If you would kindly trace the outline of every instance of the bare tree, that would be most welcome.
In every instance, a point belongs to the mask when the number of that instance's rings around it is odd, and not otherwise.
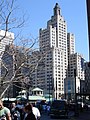
[[[4,73],[2,75],[1,81],[1,85],[3,85],[2,88],[4,88],[3,92],[1,93],[1,97],[3,97],[8,89],[12,87],[10,86],[15,86],[20,89],[26,89],[28,92],[29,88],[32,88],[33,86],[32,76],[35,71],[38,70],[37,72],[39,71],[43,71],[45,67],[45,63],[44,65],[45,60],[46,59],[44,59],[49,51],[48,49],[47,52],[41,53],[43,52],[40,52],[34,48],[33,48],[36,42],[36,40],[34,39],[32,39],[33,42],[31,42],[31,40],[27,44],[26,40],[22,42],[24,44],[21,46],[16,46],[12,44],[11,44],[7,46],[6,47],[6,48],[2,57],[2,69]],[[37,85],[41,84],[46,85],[43,83],[41,83],[45,81],[42,81]],[[30,44],[29,48],[28,46],[27,48],[28,44]]]
[[[30,37],[29,38],[19,37],[19,36],[17,37],[18,41],[21,41],[19,46],[14,45],[14,44],[12,41],[10,44],[6,44],[5,49],[0,52],[0,80],[1,84],[0,91],[0,98],[4,97],[3,96],[7,96],[7,94],[5,95],[5,94],[9,89],[13,89],[12,86],[14,86],[20,89],[24,89],[29,90],[29,88],[33,86],[32,75],[37,69],[42,71],[45,66],[44,64],[45,60],[45,56],[46,56],[50,49],[47,49],[47,51],[42,53],[43,52],[39,52],[37,48],[36,50],[35,44],[39,43],[38,42],[38,38],[35,38],[30,35]],[[18,8],[14,6],[15,2],[15,0],[1,0],[0,3],[0,23],[1,29],[3,29],[5,31],[3,36],[0,39],[0,46],[2,45],[2,41],[5,41],[7,38],[8,32],[15,28],[19,28],[23,26],[25,21],[24,18],[24,16],[22,20],[20,20],[16,19],[15,16],[13,18],[13,12]],[[42,85],[43,84],[42,82],[44,81],[41,81]]]
[[[16,75],[23,65],[25,61],[24,58],[27,56],[23,55],[22,59],[20,55],[18,55],[17,49],[18,48],[13,45],[13,40],[12,43],[11,43],[7,46],[6,47],[6,48],[1,50],[0,53],[0,65],[1,65],[0,69],[1,73],[0,72],[1,76],[0,80],[1,82],[1,90],[3,91],[1,95],[1,97],[2,97],[12,83],[14,79],[16,76]],[[16,18],[15,14],[14,13],[17,9],[17,7],[15,5],[16,0],[1,0],[0,3],[0,27],[1,29],[0,33],[1,32],[4,34],[0,36],[0,48],[5,47],[5,44],[3,47],[2,43],[5,42],[6,39],[9,39],[6,37],[8,37],[7,35],[9,31],[12,31],[12,29],[21,28],[24,24],[25,23],[24,16],[21,18]],[[7,87],[5,87],[4,92],[2,88],[4,88],[4,84],[6,85],[7,83]],[[16,60],[16,53],[17,55],[19,60]],[[3,29],[4,31],[4,32],[2,31]],[[17,66],[18,64],[18,68]]]
[[[18,83],[20,84],[17,84],[17,87],[24,89],[27,87],[24,87],[24,85],[29,85],[30,83],[31,82],[27,80],[30,78],[29,71],[29,70],[32,65],[29,64],[28,61],[31,55],[32,48],[30,47],[31,48],[26,48],[23,46],[24,47],[20,46],[16,46],[11,44],[7,46],[6,47],[6,48],[2,56],[1,65],[1,76],[2,74],[1,83],[1,87],[5,89],[4,90],[2,89],[3,91],[1,95],[1,97],[2,97],[11,85],[16,85],[17,82]],[[21,83],[23,86],[20,86]],[[23,87],[25,88],[22,88]]]

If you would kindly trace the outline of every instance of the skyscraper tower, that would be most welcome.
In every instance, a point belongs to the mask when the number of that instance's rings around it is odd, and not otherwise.
[[[39,34],[39,41],[40,51],[42,52],[46,52],[45,61],[45,91],[46,93],[50,92],[50,94],[54,93],[54,97],[57,99],[61,99],[60,98],[64,93],[64,79],[66,76],[67,67],[68,63],[67,54],[67,26],[66,21],[65,21],[63,16],[61,14],[61,10],[57,2],[56,4],[53,10],[54,10],[54,15],[50,17],[52,18],[47,22],[47,28],[45,29],[40,29]]]

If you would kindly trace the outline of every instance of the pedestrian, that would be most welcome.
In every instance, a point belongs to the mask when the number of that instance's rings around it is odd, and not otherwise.
[[[4,101],[0,100],[0,120],[11,120],[11,115],[10,110],[6,107],[4,107],[3,102]]]
[[[36,118],[34,114],[33,115],[32,106],[33,105],[29,104],[25,106],[25,112],[26,112],[24,120],[36,120]]]
[[[16,107],[13,112],[12,116],[12,120],[21,120],[21,118],[20,111],[18,107]]]
[[[23,119],[23,110],[24,106],[20,100],[17,100],[16,103],[16,107],[19,108],[19,109],[21,120]]]
[[[50,112],[50,106],[51,105],[47,104],[47,112],[48,116]]]
[[[34,102],[33,104],[29,103],[27,103],[32,105],[32,109],[34,116],[35,114],[36,120],[40,120],[41,115],[39,109],[35,106]]]
[[[14,116],[13,118],[15,110],[16,106],[17,105],[13,102],[12,104],[11,102],[11,109],[10,107],[11,115],[12,120],[13,120]]]
[[[14,103],[15,102],[11,103],[11,108],[10,106],[11,114],[13,114],[14,110],[15,112],[16,104]]]
[[[17,100],[16,103],[16,107],[19,107],[17,108],[22,109],[24,106],[20,100]]]

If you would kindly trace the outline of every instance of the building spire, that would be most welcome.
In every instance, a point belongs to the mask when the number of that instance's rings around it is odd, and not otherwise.
[[[60,8],[58,4],[57,2],[54,8],[54,17],[56,15],[60,15]]]

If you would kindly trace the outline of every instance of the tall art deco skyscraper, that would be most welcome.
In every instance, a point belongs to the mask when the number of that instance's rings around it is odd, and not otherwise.
[[[45,56],[44,60],[45,64],[45,68],[43,68],[45,71],[45,86],[44,90],[46,94],[47,93],[51,94],[57,99],[61,98],[62,95],[64,95],[64,80],[66,76],[67,70],[68,61],[67,56],[67,26],[66,22],[61,14],[61,10],[57,2],[53,10],[53,14],[54,13],[50,20],[47,23],[47,28],[45,29],[40,29],[39,32],[39,43],[40,51],[46,53]]]

